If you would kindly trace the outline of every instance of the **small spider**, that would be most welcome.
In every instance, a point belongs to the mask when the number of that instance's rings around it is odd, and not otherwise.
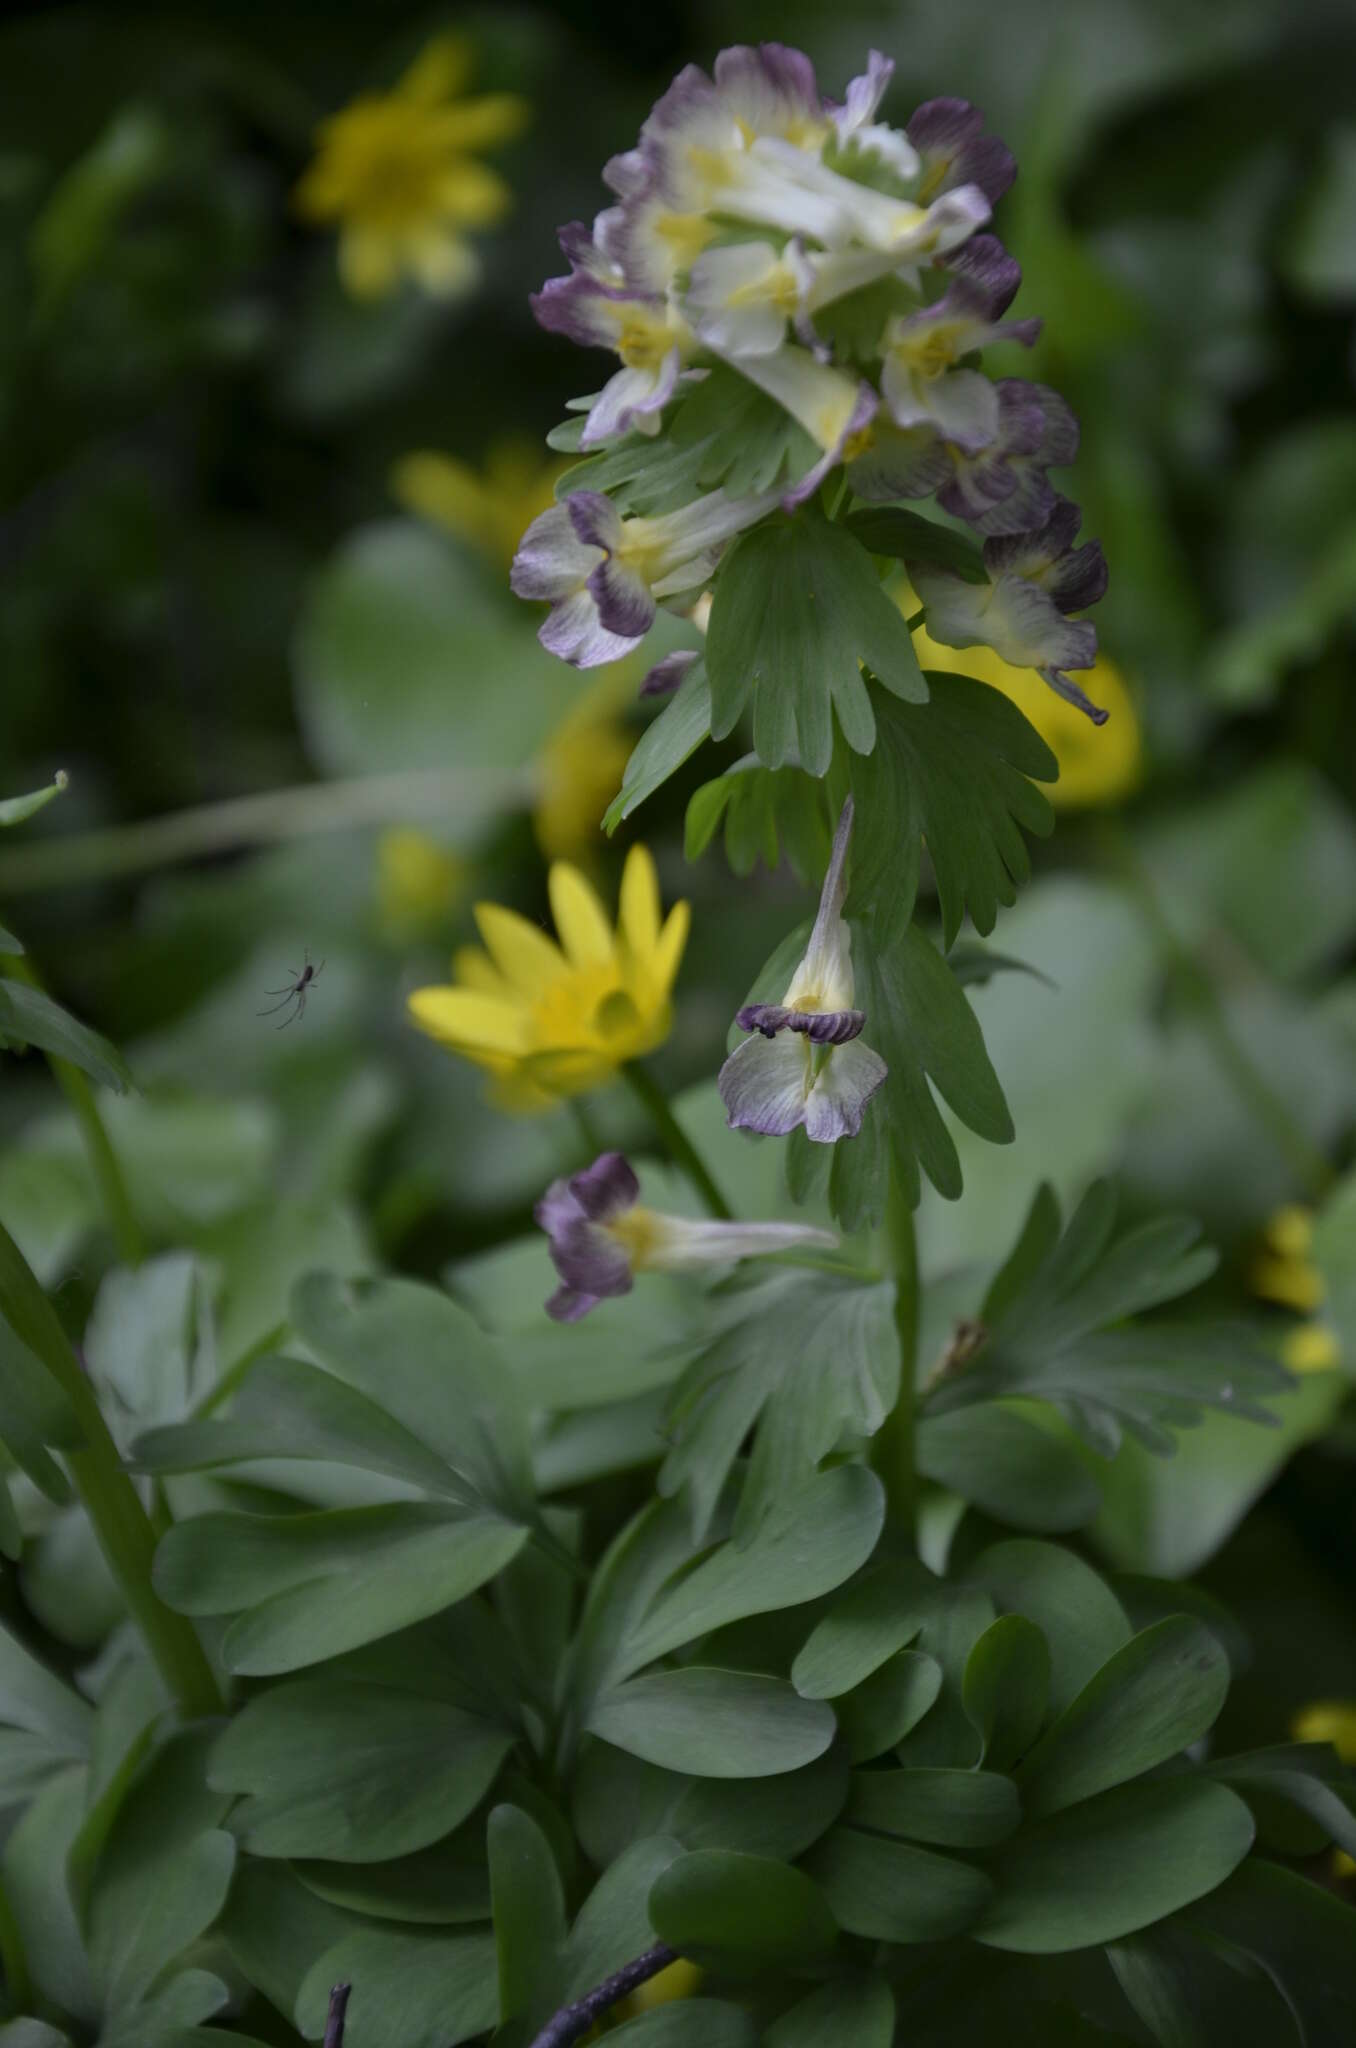
[[[293,970],[288,970],[293,979],[286,988],[264,991],[266,994],[282,996],[282,1001],[265,1010],[255,1013],[261,1017],[272,1015],[295,999],[297,1006],[292,1015],[275,1029],[281,1030],[304,1015],[308,992],[318,979],[325,965],[324,959],[316,966],[311,966],[308,949],[304,954],[304,967],[299,975]]]

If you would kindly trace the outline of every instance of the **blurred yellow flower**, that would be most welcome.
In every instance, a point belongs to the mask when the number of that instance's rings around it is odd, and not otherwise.
[[[548,887],[559,943],[513,910],[491,904],[476,905],[475,916],[485,950],[464,947],[453,960],[454,985],[420,988],[408,1000],[416,1026],[492,1075],[503,1106],[527,1111],[548,1108],[558,1098],[590,1090],[610,1079],[619,1066],[656,1048],[672,1025],[670,995],[689,931],[689,905],[680,901],[662,922],[657,874],[648,850],[637,844],[628,853],[621,882],[619,918],[615,932],[596,890],[576,868],[560,860],[551,867]]]
[[[412,937],[437,926],[448,916],[465,884],[467,871],[465,863],[426,833],[410,826],[389,829],[380,836],[376,851],[378,916],[383,929],[396,938]]]
[[[635,739],[618,719],[585,706],[549,735],[537,758],[539,789],[532,820],[539,845],[547,858],[586,857],[596,844],[600,822],[609,801],[618,791]]]
[[[1014,668],[989,647],[952,648],[933,641],[921,625],[912,636],[921,667],[968,675],[997,688],[1013,700],[1057,756],[1060,773],[1055,785],[1042,785],[1057,810],[1114,806],[1132,791],[1140,778],[1142,763],[1141,733],[1133,700],[1121,672],[1106,655],[1099,655],[1093,668],[1076,678],[1092,699],[1111,714],[1106,724],[1100,728],[1052,691],[1036,670]]]
[[[683,1958],[679,1958],[641,1985],[616,2007],[617,2016],[625,2020],[670,2002],[694,1996],[702,1984],[704,1973],[700,1967]]]
[[[1356,1765],[1356,1700],[1325,1700],[1313,1702],[1296,1714],[1291,1723],[1291,1732],[1297,1741],[1331,1743],[1344,1763]]]
[[[1275,1212],[1264,1228],[1261,1247],[1251,1263],[1248,1277],[1253,1293],[1294,1310],[1307,1319],[1290,1329],[1281,1346],[1281,1360],[1292,1372],[1303,1373],[1332,1369],[1341,1362],[1336,1332],[1316,1314],[1323,1302],[1325,1291],[1322,1275],[1311,1257],[1314,1219],[1311,1209],[1290,1204]]]
[[[391,493],[407,508],[481,550],[507,571],[526,526],[553,503],[555,482],[566,465],[554,459],[543,460],[530,443],[510,439],[491,445],[482,472],[459,459],[432,451],[416,451],[394,464],[390,478]]]
[[[498,221],[512,201],[508,185],[471,154],[517,135],[527,119],[527,104],[515,95],[499,93],[468,99],[456,98],[470,70],[470,51],[458,37],[435,37],[391,92],[364,94],[318,127],[316,157],[296,188],[296,206],[308,220],[340,223],[339,264],[345,286],[358,298],[389,293],[407,273],[433,294],[450,295],[466,288],[476,277],[479,263],[465,235]]]

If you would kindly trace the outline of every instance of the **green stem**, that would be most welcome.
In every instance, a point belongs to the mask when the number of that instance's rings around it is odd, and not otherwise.
[[[22,1937],[7,1894],[0,1887],[0,1962],[3,1966],[5,1990],[12,2005],[21,2010],[27,2007],[32,1997],[32,1989]]]
[[[892,1162],[887,1200],[884,1237],[885,1260],[895,1282],[894,1320],[900,1355],[899,1391],[895,1407],[872,1443],[872,1462],[886,1488],[888,1521],[912,1547],[916,1546],[918,1491],[915,1451],[915,1385],[917,1364],[919,1291],[916,1240],[913,1211]]]
[[[1175,975],[1220,1070],[1260,1129],[1266,1134],[1309,1199],[1321,1200],[1336,1178],[1332,1166],[1234,1034],[1214,981],[1191,949],[1180,940],[1161,901],[1151,876],[1118,818],[1101,820],[1102,842],[1127,885],[1171,972]]]
[[[600,1135],[583,1101],[577,1097],[570,1097],[567,1105],[584,1146],[591,1159],[595,1157],[604,1149]]]
[[[162,1605],[153,1588],[151,1575],[157,1535],[120,1458],[89,1381],[60,1322],[13,1239],[0,1224],[0,1313],[53,1377],[74,1412],[82,1437],[81,1447],[64,1452],[66,1464],[124,1600],[172,1697],[188,1717],[221,1712],[222,1700],[205,1654],[190,1621]]]
[[[713,1217],[722,1220],[732,1220],[733,1213],[699,1155],[679,1125],[657,1084],[647,1070],[634,1063],[626,1063],[621,1071],[657,1129],[672,1160],[685,1174]]]
[[[147,1256],[148,1244],[132,1202],[130,1192],[88,1078],[78,1066],[49,1052],[45,1056],[51,1071],[75,1115],[105,1211],[123,1263],[137,1267]],[[26,956],[8,956],[7,974],[40,991],[43,983]]]
[[[462,770],[415,770],[296,786],[195,807],[144,821],[77,834],[54,835],[0,853],[0,895],[12,895],[136,874],[234,848],[446,814],[450,808],[481,817],[534,802],[540,777],[529,767],[493,783]]]

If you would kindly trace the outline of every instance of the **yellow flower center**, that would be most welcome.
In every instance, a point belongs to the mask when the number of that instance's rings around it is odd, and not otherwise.
[[[653,1212],[641,1206],[635,1206],[604,1227],[626,1252],[634,1270],[644,1269],[660,1239],[661,1229]]]
[[[617,339],[617,351],[626,367],[656,370],[674,343],[675,336],[667,318],[650,315],[641,310],[629,309],[622,320]]]

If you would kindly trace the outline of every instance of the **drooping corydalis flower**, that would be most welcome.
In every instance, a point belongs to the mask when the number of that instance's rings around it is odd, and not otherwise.
[[[982,545],[987,581],[975,584],[934,563],[908,562],[909,578],[925,608],[929,636],[942,644],[957,647],[988,646],[1015,669],[1036,669],[1051,688],[1100,725],[1107,717],[1064,672],[1092,667],[1097,655],[1097,632],[1089,622],[1067,616],[1099,600],[1106,588],[1106,564],[1098,541],[1074,545],[1082,517],[1078,506],[1061,497],[1044,525],[1036,531],[990,537]]]
[[[721,1267],[743,1258],[805,1247],[834,1248],[839,1240],[831,1233],[811,1226],[792,1223],[693,1220],[641,1206],[639,1181],[624,1154],[613,1152],[600,1155],[589,1168],[553,1182],[534,1210],[537,1222],[549,1237],[551,1258],[563,1283],[547,1302],[547,1312],[558,1321],[577,1321],[604,1299],[630,1292],[636,1271],[688,1272]]]
[[[735,534],[758,521],[778,500],[776,491],[745,499],[732,499],[719,489],[672,513],[660,517],[623,519],[606,494],[579,489],[538,517],[525,533],[513,566],[510,586],[518,596],[549,601],[552,610],[538,632],[542,645],[577,667],[591,667],[620,658],[640,642],[653,624],[660,598],[698,593],[713,572],[724,544]]]
[[[866,1105],[887,1076],[886,1062],[860,1039],[866,1015],[855,1007],[850,932],[842,914],[847,888],[847,859],[853,821],[853,802],[848,799],[840,816],[817,915],[806,950],[779,1003],[747,1005],[737,1013],[737,1024],[752,1034],[726,1059],[717,1081],[730,1125],[769,1135],[785,1135],[802,1124],[811,1141],[828,1143],[858,1133]]]

